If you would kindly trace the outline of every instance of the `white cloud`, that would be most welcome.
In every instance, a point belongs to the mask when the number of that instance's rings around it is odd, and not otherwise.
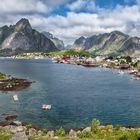
[[[69,0],[65,1],[67,0],[55,0],[57,1],[51,0],[0,0],[0,14],[24,14],[43,13],[45,14],[50,11],[54,8],[56,8],[56,7],[69,1]]]
[[[75,10],[73,11],[68,12],[66,16],[55,15],[45,16],[41,14],[38,13],[42,12],[45,13],[48,11],[48,7],[45,6],[51,5],[56,6],[55,2],[50,0],[44,3],[43,4],[43,0],[35,0],[39,2],[39,3],[32,4],[33,0],[29,0],[29,1],[24,4],[20,3],[21,0],[18,1],[19,5],[15,11],[21,10],[26,12],[33,11],[37,11],[31,14],[20,14],[23,12],[20,12],[15,15],[11,13],[9,9],[10,14],[3,14],[5,15],[0,14],[0,25],[11,24],[12,22],[12,24],[16,22],[21,18],[28,18],[32,24],[33,28],[37,29],[41,31],[49,31],[55,35],[56,36],[62,39],[68,44],[68,43],[72,43],[75,39],[81,36],[88,36],[101,33],[115,31],[113,30],[118,30],[128,34],[133,35],[140,36],[140,5],[138,2],[136,5],[130,6],[122,6],[118,5],[115,9],[111,10],[102,9],[102,10],[98,9],[95,5],[97,11],[93,13],[87,13],[82,12],[76,13]],[[0,13],[5,10],[4,6],[0,5]],[[67,1],[62,0],[58,0],[57,3],[62,4],[66,2]],[[28,10],[26,10],[27,3],[28,3]],[[9,3],[10,7],[11,7],[12,3]],[[11,0],[15,2],[17,0]],[[9,0],[4,0],[5,2]],[[91,7],[94,7],[94,3],[93,6]],[[89,5],[85,6],[88,7]],[[36,7],[35,9],[33,8]],[[14,12],[14,7],[13,10]],[[2,9],[3,6],[3,10]]]
[[[79,10],[85,6],[86,2],[85,0],[78,0],[70,4],[67,5],[69,6],[67,6],[70,10],[75,11]]]
[[[140,9],[139,5],[135,5],[133,6],[124,6],[126,7],[121,6],[117,6],[116,9],[112,10],[105,10],[101,11],[98,13],[81,13],[69,12],[66,17],[62,16],[51,16],[47,18],[41,19],[40,20],[40,24],[38,24],[43,26],[35,26],[39,29],[44,29],[49,31],[61,38],[64,39],[65,42],[70,43],[77,38],[81,36],[90,36],[90,35],[102,33],[109,32],[116,30],[118,30],[131,35],[135,35],[140,36],[140,30],[138,30],[140,26]],[[45,24],[46,26],[43,25]]]
[[[1,0],[0,9],[0,13],[2,14],[6,14],[6,13],[10,14],[23,13],[42,12],[47,12],[48,10],[48,8],[46,4],[41,1],[37,0],[26,0],[28,1],[22,0]]]
[[[84,10],[87,11],[85,10],[90,11],[95,11],[96,9],[95,0],[77,0],[67,5],[68,8],[72,11],[77,11]]]

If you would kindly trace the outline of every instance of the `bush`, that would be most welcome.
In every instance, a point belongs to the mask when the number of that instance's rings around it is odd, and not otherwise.
[[[78,134],[79,139],[80,138],[91,138],[92,136],[92,132],[85,131]]]
[[[44,134],[47,134],[48,133],[48,129],[45,128],[42,130]]]
[[[28,129],[33,128],[33,125],[31,124],[27,124],[26,127]]]
[[[120,130],[121,127],[122,126],[117,124],[115,127],[115,130],[118,131]]]
[[[99,131],[100,121],[96,119],[93,119],[92,121],[91,128],[92,132],[97,133]]]
[[[122,136],[118,139],[121,140],[129,140],[128,136],[126,134]]]
[[[56,133],[56,136],[64,137],[66,134],[65,130],[61,127],[60,129],[56,130],[55,135]]]
[[[125,58],[127,63],[131,63],[132,62],[132,58],[130,56],[126,56]]]
[[[140,61],[138,61],[132,65],[135,67],[140,68]]]
[[[0,79],[2,80],[6,78],[6,74],[0,72]]]

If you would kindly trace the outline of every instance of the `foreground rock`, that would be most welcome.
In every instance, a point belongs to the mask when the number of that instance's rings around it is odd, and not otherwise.
[[[83,129],[83,132],[91,132],[91,127],[85,127],[87,128]]]
[[[48,131],[47,136],[50,138],[54,138],[55,134],[54,131]]]
[[[17,118],[19,116],[15,115],[8,115],[4,118],[7,120],[12,120]]]
[[[77,132],[71,129],[69,133],[69,138],[77,138]]]
[[[4,127],[3,126],[3,130],[13,132],[11,133],[15,134],[19,132],[24,132],[28,129],[24,126],[19,126],[9,125]]]
[[[28,137],[25,132],[18,132],[17,134],[16,132],[10,140],[28,140]]]

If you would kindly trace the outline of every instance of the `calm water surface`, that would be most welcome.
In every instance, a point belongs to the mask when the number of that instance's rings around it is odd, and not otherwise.
[[[65,128],[75,128],[84,127],[90,124],[92,118],[96,118],[100,119],[103,124],[111,123],[111,124],[134,125],[140,125],[140,81],[134,80],[128,74],[121,75],[113,74],[118,71],[104,68],[86,68],[81,66],[62,64],[54,64],[49,60],[24,60],[0,59],[0,71],[11,75],[22,78],[27,78],[31,80],[36,81],[36,83],[33,83],[31,87],[25,90],[18,92],[17,93],[19,97],[19,102],[14,102],[12,96],[16,93],[3,94],[5,93],[0,93],[0,114],[6,113],[10,114],[17,114],[20,121],[30,122],[41,127],[54,128],[64,127]],[[49,112],[41,109],[42,104],[51,104],[52,108]],[[0,119],[3,120],[2,116]]]

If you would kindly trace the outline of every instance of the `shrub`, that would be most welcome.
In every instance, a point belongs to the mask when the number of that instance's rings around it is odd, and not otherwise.
[[[78,134],[79,139],[80,138],[91,138],[92,136],[92,132],[84,131]]]
[[[49,129],[45,128],[42,130],[44,134],[47,134],[48,130]]]
[[[129,56],[125,56],[127,57],[123,57],[125,58],[127,63],[131,63],[132,62],[132,58]]]
[[[6,78],[6,74],[0,72],[0,79],[2,80]]]
[[[128,136],[126,135],[124,135],[120,137],[119,140],[129,140]]]
[[[31,124],[27,124],[26,127],[28,129],[33,128],[33,125]]]
[[[121,127],[122,126],[117,124],[115,127],[115,130],[118,131],[120,130]]]
[[[66,135],[66,134],[65,130],[61,127],[60,129],[56,130],[55,134],[58,136],[62,137]]]
[[[9,140],[11,138],[12,134],[9,132],[5,132],[1,130],[0,131],[0,140]]]
[[[100,121],[96,119],[93,119],[92,121],[91,128],[92,132],[97,133],[99,131]]]

